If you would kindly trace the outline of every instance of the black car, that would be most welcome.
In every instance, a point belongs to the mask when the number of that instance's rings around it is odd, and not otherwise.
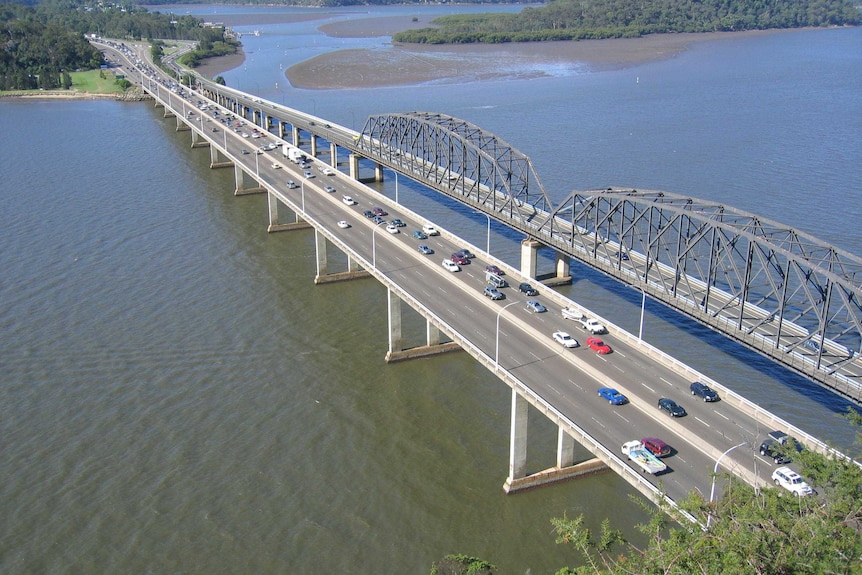
[[[475,255],[467,249],[465,248],[457,251],[458,254],[466,258],[471,259],[475,258]]]
[[[369,219],[374,217],[374,213],[370,210],[365,210],[363,213],[364,217],[369,218]]]
[[[519,291],[523,293],[528,296],[538,296],[539,292],[529,283],[520,283],[519,287]]]
[[[763,456],[773,460],[775,464],[786,464],[792,461],[782,450],[782,447],[772,439],[767,439],[760,445],[759,452]]]
[[[704,383],[695,381],[690,386],[691,394],[698,397],[702,398],[704,402],[712,402],[717,401],[720,399],[717,393]]]
[[[662,398],[658,400],[658,407],[674,417],[682,417],[688,414],[687,413],[684,408],[677,404],[674,400],[667,398]]]

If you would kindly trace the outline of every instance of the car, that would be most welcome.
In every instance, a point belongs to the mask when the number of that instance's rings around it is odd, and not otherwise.
[[[815,494],[815,492],[804,480],[800,475],[788,467],[781,467],[774,470],[772,474],[772,478],[775,484],[793,493],[798,496],[806,496]]]
[[[589,337],[586,341],[588,347],[600,355],[603,355],[611,353],[611,347],[604,343],[602,339],[593,337]]]
[[[364,217],[368,218],[370,219],[374,217],[373,211],[372,213],[371,210],[364,210],[363,213]]]
[[[818,352],[822,349],[818,342],[812,339],[806,339],[803,343],[803,347],[815,352]]]
[[[487,265],[484,271],[494,274],[494,275],[501,276],[505,275],[505,273],[498,266],[494,265]]]
[[[562,345],[567,348],[575,348],[579,347],[579,342],[566,332],[561,331],[557,331],[552,334],[552,338],[558,343]]]
[[[490,297],[493,300],[499,300],[504,299],[505,295],[496,288],[492,286],[485,286],[483,293],[486,297]]]
[[[306,170],[304,173],[304,177],[308,179],[311,179],[315,177],[315,175],[310,171]]]
[[[457,272],[461,269],[459,265],[449,259],[444,259],[442,262],[442,266],[446,269],[451,272]]]
[[[762,442],[759,449],[760,455],[772,460],[776,464],[786,464],[791,462],[791,459],[782,451],[782,447],[774,440],[770,438]]]
[[[536,313],[542,313],[547,311],[547,308],[540,303],[539,301],[535,300],[526,300],[526,310]]]
[[[333,193],[336,191],[334,187],[328,185],[324,187],[324,190],[328,193]]]
[[[648,438],[650,437],[641,439],[641,443],[644,447],[646,449],[654,455],[658,457],[666,457],[672,453],[672,448],[662,440],[658,438]]]
[[[212,132],[217,132],[219,131],[217,127],[213,127],[212,130]]]
[[[475,258],[475,255],[467,249],[466,248],[462,248],[456,252],[466,258],[471,259]]]
[[[456,252],[451,255],[450,259],[456,263],[460,265],[468,265],[470,262],[470,260],[462,255]]]
[[[391,234],[396,234],[400,233],[398,227],[390,223],[386,226],[386,231]]]
[[[720,399],[717,393],[704,383],[696,381],[690,384],[691,395],[701,397],[704,402],[712,402],[717,401]]]
[[[659,408],[674,417],[682,417],[688,415],[684,408],[678,404],[673,400],[668,398],[660,398],[657,404]]]
[[[290,189],[295,189],[299,187],[293,180],[288,180],[287,183],[287,187]]]
[[[417,230],[412,233],[412,238],[423,240],[428,238],[428,236],[423,232],[419,230]]]
[[[519,284],[519,291],[523,293],[528,296],[538,296],[539,292],[530,284],[525,282]]]
[[[428,235],[429,236],[438,236],[440,235],[438,230],[432,225],[428,224],[427,224],[423,226],[422,231],[423,233]]]
[[[624,251],[620,252],[621,251],[618,251],[614,253],[614,257],[622,260],[625,261],[629,260],[629,258],[628,254]]]
[[[310,168],[312,166],[304,160],[299,163],[300,170],[301,169],[306,170]]]
[[[328,167],[326,167],[321,170],[323,174],[323,175],[330,176],[334,175],[335,171]]]
[[[344,195],[342,198],[342,202],[348,205],[356,205],[357,203],[352,197],[348,195]]]
[[[434,252],[435,251],[428,246],[424,244],[420,244],[418,247],[418,251],[423,254],[428,255],[433,254]]]
[[[341,220],[337,222],[337,226],[340,228],[345,229],[351,227],[349,223],[345,220]]]
[[[275,169],[280,169],[282,166],[277,162],[273,162],[272,164],[272,168]]]
[[[390,223],[400,228],[401,227],[406,227],[406,224],[401,220],[397,218],[390,220]]]
[[[376,207],[372,208],[373,213],[378,216],[384,216],[388,215],[388,211],[387,213],[383,208],[379,207]]]
[[[775,430],[768,433],[768,438],[773,439],[778,445],[787,446],[787,451],[792,449],[800,453],[803,449],[802,444],[795,438],[780,430]]]
[[[598,395],[613,405],[622,405],[628,402],[627,397],[615,389],[614,388],[602,387],[597,390]]]
[[[386,222],[386,220],[380,216],[376,215],[373,215],[371,219],[374,224],[378,225],[382,224]]]
[[[244,155],[248,155],[250,152],[246,149],[241,149],[241,154]]]

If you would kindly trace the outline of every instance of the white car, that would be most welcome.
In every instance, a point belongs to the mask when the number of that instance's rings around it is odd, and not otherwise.
[[[330,176],[334,175],[335,172],[330,168],[328,167],[326,167],[322,169],[322,171],[323,175]]]
[[[775,484],[799,496],[807,496],[815,493],[813,489],[807,484],[801,476],[788,467],[781,467],[773,470],[772,478]]]
[[[442,262],[442,266],[446,269],[451,272],[457,272],[461,270],[460,266],[456,263],[450,259],[444,259]]]
[[[327,193],[333,193],[336,191],[334,187],[330,186],[325,186],[324,189]]]
[[[558,343],[562,345],[567,348],[574,348],[579,347],[579,342],[566,332],[561,331],[557,331],[552,334],[553,339]]]
[[[422,231],[429,236],[436,236],[440,235],[439,232],[433,225],[428,224],[423,226]]]
[[[391,223],[386,226],[386,231],[391,234],[397,234],[400,232],[399,231],[398,227]]]
[[[299,187],[293,180],[288,180],[287,183],[288,188],[291,189],[295,189]]]
[[[351,227],[349,223],[344,220],[342,220],[337,222],[337,226],[340,228],[344,229],[349,228]]]
[[[273,162],[272,164],[272,168],[276,169],[280,169],[282,166],[277,162]]]
[[[304,174],[305,178],[310,179],[315,177],[313,173],[310,171],[305,171]]]
[[[357,203],[351,196],[345,195],[342,198],[342,202],[346,204],[347,205],[357,205]]]

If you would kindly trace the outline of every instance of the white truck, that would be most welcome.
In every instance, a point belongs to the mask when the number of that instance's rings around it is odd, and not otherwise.
[[[300,164],[305,158],[304,154],[301,149],[297,148],[293,146],[288,146],[286,145],[282,147],[283,155],[288,158],[296,164]]]
[[[639,466],[644,472],[655,475],[666,470],[667,466],[660,460],[643,446],[640,440],[632,440],[623,444],[621,448],[622,453]]]
[[[599,322],[598,320],[584,316],[580,320],[582,328],[588,331],[593,334],[601,334],[607,331],[604,325]]]
[[[561,309],[561,314],[564,319],[568,319],[579,322],[581,324],[582,328],[594,334],[599,334],[606,333],[606,329],[605,326],[595,319],[590,318],[574,308],[570,307],[565,307]]]

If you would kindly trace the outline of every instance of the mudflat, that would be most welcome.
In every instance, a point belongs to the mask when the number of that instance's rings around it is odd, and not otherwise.
[[[696,43],[720,40],[724,38],[776,33],[776,31],[749,31],[741,32],[686,33],[648,35],[641,38],[493,44],[434,45],[394,44],[378,49],[354,49],[329,52],[289,67],[284,74],[293,87],[308,89],[356,89],[373,87],[513,79],[529,79],[583,71],[597,71],[619,69],[650,61],[672,58]],[[327,24],[320,27],[320,32],[333,37],[387,37],[399,31],[432,26],[430,17],[397,16],[359,19]],[[197,70],[205,76],[212,76],[240,65],[245,57],[239,54],[210,60]]]

